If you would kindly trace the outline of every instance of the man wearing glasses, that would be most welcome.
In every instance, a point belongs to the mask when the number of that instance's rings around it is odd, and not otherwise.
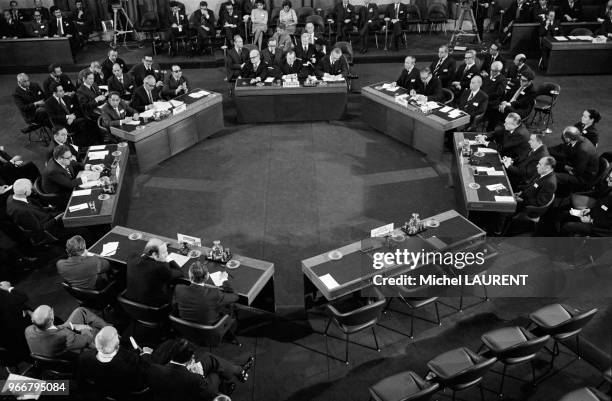
[[[476,64],[476,52],[473,50],[468,50],[465,54],[464,59],[464,63],[460,65],[455,74],[453,82],[452,81],[451,86],[457,98],[465,89],[469,88],[471,80],[474,76],[479,74],[480,70]]]
[[[162,97],[167,100],[187,93],[189,85],[188,80],[183,76],[181,67],[177,65],[172,65],[171,70],[171,74],[167,76],[164,80],[162,91]]]
[[[134,92],[131,104],[132,108],[139,112],[143,112],[147,110],[155,108],[154,102],[161,100],[160,95],[160,91],[156,84],[155,76],[148,76],[144,78],[143,85],[139,86]]]
[[[502,66],[505,66],[505,61],[499,52],[499,45],[496,43],[492,43],[490,47],[489,52],[485,55],[484,60],[482,66],[481,74],[483,77],[490,72],[491,66],[495,61],[501,62]]]
[[[268,70],[267,65],[261,61],[260,55],[258,50],[251,50],[249,54],[249,60],[244,66],[241,72],[241,77],[247,79],[251,79],[250,83],[255,83],[263,81],[267,78]]]
[[[506,96],[506,100],[499,105],[498,110],[504,116],[512,112],[519,114],[521,118],[525,118],[531,110],[532,104],[532,100],[535,98],[536,94],[533,84],[534,75],[531,71],[527,71],[520,76],[520,85],[516,90],[507,92]]]
[[[145,55],[142,59],[142,63],[134,65],[129,72],[134,79],[136,86],[142,85],[145,77],[149,76],[153,76],[156,80],[158,86],[164,85],[161,81],[161,71],[158,65],[154,64],[152,55]]]

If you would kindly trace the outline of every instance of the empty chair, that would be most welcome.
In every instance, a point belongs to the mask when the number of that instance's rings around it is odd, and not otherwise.
[[[305,22],[306,23],[310,22],[314,25],[316,34],[317,33],[321,33],[325,31],[325,24],[323,18],[319,15],[310,15],[306,17]]]
[[[590,29],[586,28],[575,28],[570,32],[570,36],[594,36],[593,33]]]
[[[213,325],[205,325],[188,321],[180,318],[176,316],[170,315],[170,321],[174,329],[184,338],[197,344],[208,346],[212,348],[218,346],[221,342],[223,338],[233,325],[234,319],[228,315],[225,315]],[[239,343],[237,345],[242,346]]]
[[[538,121],[542,121],[545,115],[546,119],[545,128],[548,128],[549,124],[554,121],[553,116],[553,109],[556,103],[561,90],[560,85],[552,82],[545,82],[536,90],[536,100],[534,108],[534,113],[530,125],[532,125],[537,117],[539,117]]]
[[[124,290],[117,298],[119,302],[127,314],[134,320],[146,327],[151,328],[157,328],[165,324],[168,318],[170,307],[169,303],[158,307],[155,307],[142,304],[128,299],[124,297],[125,292]]]
[[[299,24],[303,25],[307,22],[307,18],[314,15],[314,11],[312,7],[302,7],[297,10],[298,20]]]
[[[89,289],[85,289],[71,286],[68,282],[62,282],[62,285],[66,291],[76,299],[78,300],[81,306],[87,307],[102,311],[102,317],[106,319],[106,309],[115,301],[118,290],[118,281],[112,281],[104,288],[99,290]]]
[[[41,200],[43,200],[45,203],[54,205],[60,202],[60,195],[53,193],[47,193],[42,190],[41,183],[41,177],[37,177],[33,184],[33,192],[35,192]]]
[[[609,397],[595,389],[590,387],[585,387],[571,392],[562,397],[559,401],[610,401],[610,397]]]
[[[467,348],[461,347],[439,355],[427,363],[428,369],[436,375],[435,381],[439,383],[442,387],[451,389],[453,401],[455,400],[456,392],[478,385],[482,401],[484,401],[484,395],[481,383],[483,376],[492,366],[498,360],[494,357],[488,358],[479,355]]]
[[[384,379],[369,387],[371,400],[380,401],[428,401],[439,388],[438,383],[431,383],[426,381],[412,371],[405,371]]]
[[[498,395],[503,397],[503,390],[507,367],[510,365],[516,365],[530,362],[532,373],[532,383],[535,383],[536,379],[534,360],[538,352],[545,346],[546,342],[550,339],[549,335],[538,337],[534,335],[526,329],[521,327],[516,326],[498,329],[486,333],[481,336],[482,343],[489,351],[494,356],[504,365]]]
[[[429,5],[427,9],[427,20],[429,23],[429,30],[431,34],[432,28],[439,27],[446,33],[447,10],[444,4],[438,3],[434,3]]]
[[[407,14],[408,14],[406,22],[408,29],[412,25],[417,25],[417,31],[421,34],[421,25],[422,19],[420,9],[417,5],[413,4],[407,4]]]
[[[64,358],[52,358],[36,354],[32,354],[30,355],[33,360],[33,367],[40,372],[41,378],[65,379],[72,378],[74,371],[74,365],[71,360]]]
[[[410,332],[409,337],[414,338],[414,320],[415,318],[439,325],[441,325],[439,313],[438,302],[437,304],[438,297],[410,297],[409,295],[415,291],[403,286],[397,286],[398,292],[398,296],[409,309],[410,323]],[[415,312],[417,309],[421,309],[432,304],[434,305],[437,320],[433,321],[422,317],[415,316]],[[395,297],[390,297],[384,311],[388,310]],[[393,311],[402,313],[401,311],[390,309]]]
[[[138,29],[141,32],[151,39],[151,42],[153,53],[156,54],[156,42],[159,38],[159,33],[161,25],[160,22],[159,17],[156,11],[148,11],[143,14]]]

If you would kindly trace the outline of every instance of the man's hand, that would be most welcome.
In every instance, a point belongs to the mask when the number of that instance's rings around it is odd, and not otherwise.
[[[37,106],[42,106],[46,103],[45,102],[44,100],[41,100],[34,102],[34,105]]]
[[[204,30],[209,31],[210,31],[210,28],[209,28],[204,25],[201,26]]]
[[[584,215],[580,217],[581,222],[583,223],[592,224],[593,222],[592,217],[588,215]]]
[[[489,74],[485,71],[481,71],[480,75],[483,77],[487,77]]]
[[[391,19],[391,22],[394,24],[400,20],[398,19]]]
[[[156,87],[160,87],[163,86],[163,82],[161,81],[157,81],[156,83]]]
[[[132,115],[132,120],[136,121],[139,120],[139,115],[138,113],[134,113],[133,117]]]
[[[0,284],[0,290],[9,291],[12,287],[10,282],[8,281],[1,281]]]
[[[104,95],[100,95],[95,98],[96,102],[100,102],[106,100],[106,96]]]
[[[171,27],[173,28],[177,28],[179,26],[175,23],[173,23]]]
[[[344,23],[349,23],[351,20],[347,18],[347,19],[344,20]]]

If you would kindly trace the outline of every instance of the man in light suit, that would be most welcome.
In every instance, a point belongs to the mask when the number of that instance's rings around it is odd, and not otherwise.
[[[126,102],[122,100],[117,92],[109,92],[107,103],[102,106],[101,111],[101,121],[103,126],[109,128],[112,126],[120,126],[131,121],[138,121],[139,117],[138,112],[127,104]]]
[[[183,74],[180,66],[175,64],[171,66],[171,74],[167,76],[164,80],[164,84],[162,88],[162,97],[167,100],[168,100],[187,93],[189,89],[189,83],[187,79]]]
[[[474,122],[475,117],[484,114],[487,108],[488,96],[481,90],[482,82],[482,78],[478,75],[476,75],[470,80],[469,89],[463,92],[457,103],[457,107],[470,115],[470,124]]]

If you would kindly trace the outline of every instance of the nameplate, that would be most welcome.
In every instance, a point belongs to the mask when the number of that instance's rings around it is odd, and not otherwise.
[[[371,230],[371,237],[382,237],[391,233],[394,229],[394,225],[395,224],[391,223]]]
[[[186,111],[186,104],[183,104],[179,106],[174,108],[173,109],[172,111],[173,115],[176,115],[181,113],[185,111]]]
[[[600,44],[605,43],[607,42],[607,38],[605,36],[601,35],[592,39],[592,43],[596,44]]]

